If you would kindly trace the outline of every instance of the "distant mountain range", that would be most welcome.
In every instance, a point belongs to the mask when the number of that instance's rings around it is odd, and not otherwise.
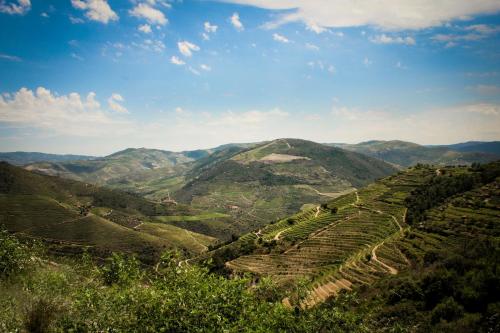
[[[500,141],[487,142],[473,141],[467,142],[448,145],[442,145],[437,147],[446,147],[453,150],[463,152],[479,152],[500,155]],[[429,146],[432,147],[434,146]]]
[[[500,147],[500,142],[495,142],[485,143],[481,142],[473,143],[467,143],[445,146],[425,146],[403,141],[396,140],[390,141],[382,141],[375,140],[354,144],[347,144],[339,143],[327,144],[334,146],[364,154],[377,158],[401,167],[405,167],[412,166],[418,163],[426,164],[445,165],[468,165],[474,163],[484,163],[500,159],[500,153],[494,151]]]
[[[0,152],[0,161],[4,161],[14,165],[19,165],[19,166],[33,163],[42,162],[64,162],[80,160],[91,160],[97,158],[93,156],[80,155],[64,154],[50,154],[35,152],[19,152]]]

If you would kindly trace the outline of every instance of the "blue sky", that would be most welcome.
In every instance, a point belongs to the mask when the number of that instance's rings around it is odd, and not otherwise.
[[[356,142],[373,139],[400,139],[425,144],[438,144],[472,140],[500,140],[500,3],[496,0],[454,1],[404,0],[358,1],[355,6],[348,0],[315,1],[299,0],[170,1],[162,0],[0,0],[0,151],[16,150],[105,155],[128,147],[145,147],[172,150],[206,148],[230,142],[260,141],[281,137],[296,137],[322,142]]]

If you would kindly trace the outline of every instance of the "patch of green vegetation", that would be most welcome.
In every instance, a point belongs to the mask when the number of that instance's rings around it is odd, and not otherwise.
[[[213,213],[208,213],[204,214],[188,216],[177,216],[173,215],[169,216],[155,216],[154,219],[159,221],[162,222],[167,222],[188,221],[199,221],[220,218],[228,217],[231,215],[215,212],[211,212]]]

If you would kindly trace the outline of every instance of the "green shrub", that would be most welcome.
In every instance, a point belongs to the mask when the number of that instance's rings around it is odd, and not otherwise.
[[[432,323],[436,323],[443,319],[447,321],[451,321],[455,319],[459,318],[463,315],[464,311],[463,307],[455,301],[452,297],[449,297],[435,307],[432,312],[431,317]]]
[[[30,252],[27,246],[19,242],[19,240],[13,236],[9,235],[7,231],[3,230],[0,230],[0,277],[7,277],[19,272],[23,270],[27,267],[31,260]]]
[[[113,255],[109,258],[107,263],[102,267],[101,272],[102,277],[105,284],[109,285],[116,284],[127,284],[133,281],[138,279],[141,275],[141,273],[138,260],[134,257],[127,257],[121,254],[113,253]]]

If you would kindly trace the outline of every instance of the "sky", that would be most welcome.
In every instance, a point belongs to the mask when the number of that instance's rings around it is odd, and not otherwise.
[[[474,140],[489,141],[500,140],[500,0],[228,0],[223,1],[109,0],[0,0],[0,151],[32,151],[97,155],[105,155],[130,147],[144,147],[178,151],[213,147],[230,142],[254,142],[285,137],[301,138],[321,142],[341,142],[354,143],[370,140],[404,140],[424,144],[446,144]]]

